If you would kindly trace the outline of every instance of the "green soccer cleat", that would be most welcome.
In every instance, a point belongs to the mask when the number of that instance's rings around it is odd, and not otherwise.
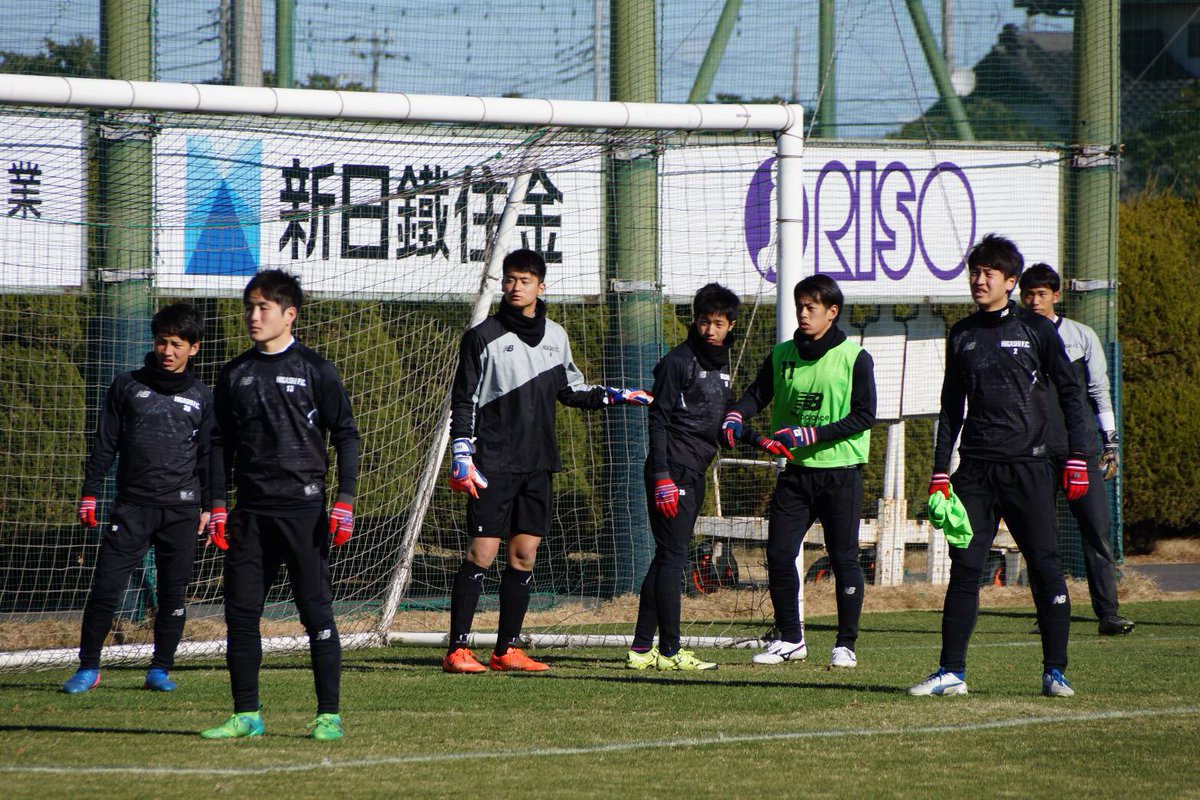
[[[200,734],[203,738],[215,740],[264,736],[265,730],[260,711],[254,712],[239,712],[234,714],[222,725],[202,731]]]
[[[659,657],[659,653],[656,647],[644,653],[637,652],[633,650],[628,650],[627,657],[626,668],[636,670],[644,670],[650,668],[656,667]]]
[[[336,740],[344,737],[344,727],[338,714],[321,713],[308,726],[309,738],[324,741]]]
[[[672,656],[665,656],[658,654],[656,668],[661,671],[698,671],[713,670],[719,668],[716,663],[703,661],[695,657],[694,652],[682,649]]]

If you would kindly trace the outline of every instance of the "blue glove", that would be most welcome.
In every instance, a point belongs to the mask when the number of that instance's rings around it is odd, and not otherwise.
[[[473,464],[473,455],[475,450],[470,439],[466,438],[457,438],[452,443],[452,451],[453,459],[449,481],[449,485],[452,491],[469,494],[478,500],[478,488],[487,488],[488,482]]]
[[[771,438],[782,443],[789,448],[805,447],[816,443],[818,439],[815,427],[787,427],[776,431]]]
[[[724,419],[721,430],[721,438],[722,442],[726,448],[733,449],[737,440],[741,438],[743,431],[743,418],[742,413],[736,410],[729,411]]]
[[[653,396],[644,390],[609,387],[605,387],[605,394],[604,403],[607,405],[619,405],[628,403],[642,405],[649,405],[653,400]]]

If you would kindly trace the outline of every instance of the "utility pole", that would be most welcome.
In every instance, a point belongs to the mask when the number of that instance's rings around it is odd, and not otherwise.
[[[370,91],[374,92],[378,91],[379,83],[380,65],[383,60],[392,60],[397,58],[396,54],[384,49],[386,45],[391,44],[392,40],[388,35],[389,31],[386,27],[381,37],[377,32],[368,37],[360,37],[354,34],[342,41],[353,44],[363,42],[369,45],[369,51],[352,50],[352,55],[360,59],[369,59],[371,64]]]
[[[652,384],[652,371],[660,355],[662,294],[659,274],[658,195],[657,154],[651,150],[636,149],[614,153],[608,160],[607,173],[609,177],[607,255],[606,270],[610,333],[605,349],[606,378],[628,386],[643,387]],[[606,526],[615,544],[614,559],[604,572],[611,576],[605,590],[613,595],[635,592],[649,565],[654,545],[650,533],[640,464],[649,448],[644,409],[630,409],[604,415],[602,423],[606,442],[604,452],[622,455],[609,464],[605,482]],[[656,0],[611,0],[611,99],[618,102],[657,102]]]

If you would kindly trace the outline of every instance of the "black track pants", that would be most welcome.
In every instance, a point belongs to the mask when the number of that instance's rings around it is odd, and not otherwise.
[[[952,487],[968,511],[974,535],[967,549],[950,548],[951,570],[944,605],[940,665],[949,671],[964,672],[967,646],[978,615],[979,585],[999,522],[1003,517],[1028,566],[1042,640],[1044,669],[1066,669],[1071,604],[1059,559],[1053,503],[1057,477],[1052,461],[999,462],[965,459],[951,478]]]
[[[295,605],[308,635],[317,701],[317,713],[339,713],[341,645],[333,614],[327,515],[322,511],[314,516],[296,519],[274,517],[235,509],[229,516],[229,545],[224,564],[225,611],[228,642],[227,657],[235,712],[256,711],[259,707],[259,673],[262,657],[260,625],[266,595],[276,578],[281,565],[286,564]]]
[[[150,546],[155,548],[157,579],[157,607],[154,626],[155,647],[150,666],[170,670],[185,624],[185,593],[192,576],[196,552],[199,509],[195,507],[164,507],[144,506],[118,501],[111,510],[110,523],[102,538],[91,587],[83,616],[79,657],[81,668],[94,669],[99,667],[102,646],[111,628],[117,604],[135,569],[140,566]]]

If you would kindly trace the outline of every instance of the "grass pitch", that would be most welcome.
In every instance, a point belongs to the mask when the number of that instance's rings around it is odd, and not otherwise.
[[[1040,697],[1040,648],[1029,609],[984,609],[971,644],[966,698],[910,698],[904,691],[936,666],[941,612],[872,613],[863,617],[858,669],[834,672],[825,668],[834,633],[829,617],[809,620],[809,660],[775,667],[752,667],[746,650],[702,650],[721,669],[706,673],[642,673],[623,669],[623,650],[547,650],[537,653],[554,667],[546,674],[454,676],[440,672],[441,650],[398,648],[346,653],[343,681],[344,741],[324,744],[303,738],[315,706],[306,658],[269,659],[262,672],[265,738],[211,743],[196,735],[229,714],[228,680],[222,663],[188,664],[172,672],[181,688],[170,696],[141,691],[142,669],[106,668],[100,688],[79,697],[58,692],[66,671],[0,675],[0,797],[255,797],[303,798],[384,797],[744,797],[1115,796],[1200,797],[1200,601],[1123,604],[1139,627],[1129,637],[1101,638],[1093,618],[1077,616],[1072,629],[1070,678],[1079,694],[1068,700]]]

